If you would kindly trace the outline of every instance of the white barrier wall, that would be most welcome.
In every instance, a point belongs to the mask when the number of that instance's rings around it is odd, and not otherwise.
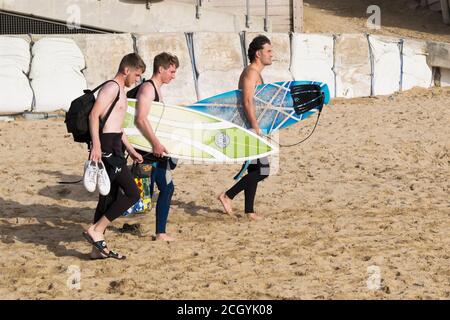
[[[369,35],[369,43],[373,57],[373,95],[388,95],[400,90],[401,67],[399,39],[389,37]]]
[[[80,49],[85,58],[85,68],[83,72],[87,82],[87,87],[92,89],[103,82],[114,77],[118,70],[119,64],[121,60],[126,54],[134,52],[133,40],[130,34],[76,34],[68,35],[32,35],[33,42],[45,38],[57,38],[72,39]]]
[[[265,67],[262,72],[262,76],[265,83],[268,83],[293,80],[293,77],[289,69],[290,68],[291,50],[289,34],[279,33],[245,33],[245,48],[246,58],[249,63],[247,53],[249,45],[254,38],[260,34],[267,36],[271,42],[273,50],[273,54],[272,65]]]
[[[295,80],[310,80],[323,82],[327,84],[329,88],[331,97],[334,97],[335,87],[335,76],[333,71],[334,61],[333,50],[334,52],[334,44],[333,36],[329,35],[311,34],[293,34],[291,45],[292,54],[290,70]]]
[[[369,47],[367,36],[363,34],[343,34],[336,37],[335,46],[335,64],[334,68],[336,75],[336,96],[339,97],[349,98],[366,96],[370,96],[371,92],[371,69]]]
[[[183,33],[168,33],[164,34],[156,33],[154,34],[136,35],[136,44],[138,53],[143,59],[147,66],[147,70],[144,75],[145,79],[150,79],[153,71],[153,60],[156,55],[164,51],[169,53],[174,54],[178,57],[180,65],[177,70],[176,77],[172,82],[167,85],[163,85],[162,90],[163,99],[165,103],[179,105],[184,105],[191,104],[197,101],[192,65],[185,36]]]
[[[426,42],[407,39],[403,43],[403,67],[402,90],[407,90],[417,86],[427,88],[431,86],[433,81],[432,76],[432,68],[427,63],[427,46]]]
[[[237,89],[240,75],[243,69],[243,60],[241,48],[240,37],[238,33],[194,33],[193,38],[194,53],[196,62],[195,64],[198,75],[198,99],[201,100],[223,92]]]
[[[92,88],[115,75],[122,57],[136,49],[143,57],[148,66],[147,77],[152,73],[152,60],[155,54],[165,50],[174,53],[179,57],[181,65],[176,79],[162,90],[167,103],[184,104],[237,88],[239,78],[244,66],[244,59],[240,36],[236,33],[208,33],[193,34],[194,67],[192,63],[184,33],[137,35],[135,46],[131,34],[110,34],[106,35],[90,34],[66,35],[31,35],[33,57],[30,70],[30,49],[29,36],[0,37],[0,114],[15,113],[31,110],[45,112],[68,108],[71,101],[87,87]],[[273,64],[265,68],[263,75],[265,82],[289,80],[292,76],[299,80],[314,80],[328,83],[333,97],[335,89],[338,97],[350,97],[369,96],[372,90],[374,95],[392,94],[400,89],[406,90],[416,86],[427,87],[431,85],[432,67],[440,67],[440,81],[435,85],[450,86],[450,44],[404,39],[402,49],[403,54],[400,58],[400,39],[390,37],[358,34],[348,34],[338,35],[335,40],[330,35],[308,34],[293,34],[291,43],[287,34],[265,34],[271,39],[274,50]],[[253,38],[257,33],[246,33],[245,52]],[[192,69],[196,70],[198,77],[195,83]]]
[[[81,71],[85,66],[84,57],[81,51],[74,41],[70,39],[56,38],[45,38],[38,41],[33,45],[32,50],[33,57],[30,74],[31,83],[35,96],[35,103],[34,110],[40,112],[54,111],[60,109],[68,110],[72,100],[81,95],[86,87],[86,81]]]
[[[33,95],[27,75],[29,71],[30,59],[30,42],[21,38],[13,37],[0,37],[0,113],[19,113],[31,109],[33,99]]]

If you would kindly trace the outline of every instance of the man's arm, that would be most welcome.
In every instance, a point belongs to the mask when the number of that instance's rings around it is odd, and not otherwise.
[[[245,75],[243,76],[241,84],[242,86],[242,92],[244,112],[251,127],[258,135],[261,135],[261,131],[258,123],[256,117],[254,102],[254,94],[255,88],[259,79],[259,76],[257,72],[252,70],[247,70]]]
[[[90,158],[91,161],[97,162],[101,160],[101,147],[99,135],[100,119],[101,116],[109,106],[111,106],[113,102],[117,96],[118,90],[117,84],[112,83],[108,83],[101,89],[98,95],[95,103],[90,113],[89,118],[89,126],[92,142],[92,148]]]
[[[125,148],[133,160],[139,163],[141,163],[143,162],[143,158],[142,157],[129,142],[127,137],[125,133],[123,132],[123,128],[122,131],[122,142],[125,147]]]
[[[144,84],[141,88],[138,93],[137,98],[136,110],[135,123],[137,127],[142,133],[147,140],[151,143],[153,152],[157,156],[162,156],[168,153],[165,147],[161,144],[156,136],[152,127],[148,119],[148,115],[150,111],[150,107],[155,97],[154,87],[149,84]]]

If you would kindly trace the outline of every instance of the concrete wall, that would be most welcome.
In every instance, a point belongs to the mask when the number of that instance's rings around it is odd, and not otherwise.
[[[295,80],[310,80],[323,82],[327,83],[329,88],[331,97],[334,97],[335,87],[335,75],[333,70],[334,62],[334,41],[332,35],[320,34],[310,34],[302,33],[300,34],[293,34],[291,46],[292,50],[292,59],[290,69]]]
[[[81,75],[77,90],[81,91],[81,86],[92,88],[115,75],[120,61],[125,54],[135,51],[141,54],[148,66],[147,78],[151,75],[153,58],[158,52],[167,51],[176,54],[181,62],[177,78],[162,91],[167,104],[186,105],[207,97],[237,88],[239,77],[244,66],[245,54],[248,44],[257,33],[245,33],[245,49],[239,33],[210,33],[201,32],[193,34],[191,49],[185,33],[171,33],[100,35],[38,35],[11,37],[21,40],[19,46],[1,47],[0,58],[1,70],[18,81],[16,86],[9,81],[4,82],[2,93],[0,113],[22,112],[31,108],[35,111],[50,111],[69,107],[69,94],[57,86]],[[380,83],[385,86],[375,87],[374,94],[390,94],[400,89],[400,82],[405,90],[415,86],[428,87],[433,85],[430,80],[432,67],[440,69],[437,85],[450,85],[450,65],[448,61],[448,44],[384,37],[370,37],[360,34],[326,35],[294,34],[292,39],[300,40],[289,42],[289,34],[267,33],[274,47],[273,64],[265,69],[263,75],[265,82],[293,80],[313,80],[327,83],[333,95],[335,85],[338,97],[352,97],[367,96],[371,94],[371,85]],[[64,62],[65,54],[73,60],[75,56],[50,45],[48,53],[37,59],[35,46],[42,39],[52,40],[69,39],[76,45],[71,52],[82,52],[73,64]],[[58,69],[70,64],[69,78],[58,78],[58,71],[46,72],[55,68],[56,62],[61,63]],[[40,104],[41,98],[54,94],[50,103]],[[10,52],[16,52],[11,56],[17,56],[19,60],[11,58]],[[35,79],[41,79],[37,86]],[[29,69],[30,61],[32,74]]]
[[[443,68],[450,69],[450,43],[437,42],[429,41],[427,44],[427,51],[428,53],[427,58],[427,62],[430,66],[439,67]]]
[[[371,69],[369,47],[367,37],[363,34],[343,34],[337,36],[335,42],[335,50],[334,59],[335,63],[334,70],[336,74],[336,96],[348,98],[364,96],[369,96],[371,93]]]
[[[199,100],[227,91],[236,89],[240,74],[244,66],[240,38],[239,33],[194,33],[193,38],[194,46],[195,68],[198,75],[198,96]]]
[[[272,65],[264,69],[262,73],[263,80],[267,83],[274,82],[293,80],[293,77],[289,69],[291,61],[291,48],[289,34],[285,33],[262,33],[265,35],[271,40],[274,55],[272,61]],[[252,40],[261,33],[250,33],[245,33],[245,49],[247,49]],[[246,57],[248,62],[248,57]]]
[[[0,0],[0,9],[6,10],[23,14],[29,14],[64,22],[70,22],[79,21],[82,25],[120,32],[137,32],[141,33],[162,32],[189,32],[202,31],[225,32],[237,32],[244,30],[263,30],[263,18],[255,18],[252,25],[249,29],[245,28],[245,17],[241,15],[236,15],[211,9],[203,9],[201,17],[197,20],[195,6],[191,4],[167,1],[151,4],[150,9],[146,9],[146,3],[141,1],[95,0],[32,0]]]
[[[178,57],[180,65],[177,71],[176,78],[169,84],[162,87],[162,94],[165,103],[172,104],[185,105],[191,103],[197,99],[194,80],[193,67],[191,61],[185,34],[181,33],[170,33],[166,34],[158,33],[153,34],[148,34],[136,35],[136,49],[139,54],[147,64],[147,70],[143,76],[147,79],[151,78],[153,67],[153,60],[156,55],[164,51],[174,54]]]
[[[268,0],[268,17],[269,27],[268,32],[282,32],[286,33],[292,30],[291,12],[292,8],[291,0]],[[202,8],[203,9],[213,8],[235,14],[245,15],[247,11],[246,0],[209,0],[203,1]],[[249,0],[249,6],[250,24],[253,25],[258,18],[262,19],[265,15],[265,9],[264,0]],[[192,4],[196,2],[196,0],[175,0],[177,1]],[[303,1],[299,2],[303,5]]]

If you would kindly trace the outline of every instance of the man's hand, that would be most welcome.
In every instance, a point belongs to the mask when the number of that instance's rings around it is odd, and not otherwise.
[[[143,158],[141,154],[140,154],[135,151],[131,153],[130,152],[130,156],[134,162],[141,163],[143,162]]]
[[[158,143],[154,145],[152,149],[154,155],[158,157],[162,157],[168,154],[168,152],[166,148],[160,143]]]
[[[262,130],[260,128],[258,123],[256,122],[252,124],[251,125],[251,129],[249,130],[255,133],[260,136],[262,136]]]
[[[93,146],[93,147],[90,154],[90,160],[93,161],[97,163],[101,160],[102,156],[102,152],[100,146]]]

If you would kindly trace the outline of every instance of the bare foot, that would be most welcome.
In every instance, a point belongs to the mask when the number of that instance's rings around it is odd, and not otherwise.
[[[232,200],[224,193],[223,193],[219,195],[218,199],[222,204],[224,208],[225,213],[233,217],[235,217],[232,211],[232,207],[231,204],[232,204]]]
[[[250,220],[259,221],[264,219],[264,217],[260,214],[254,213],[250,213],[249,212],[248,217]]]
[[[175,238],[170,236],[165,233],[159,233],[161,234],[157,234],[155,238],[156,241],[167,241],[169,242],[174,241],[177,239]]]

